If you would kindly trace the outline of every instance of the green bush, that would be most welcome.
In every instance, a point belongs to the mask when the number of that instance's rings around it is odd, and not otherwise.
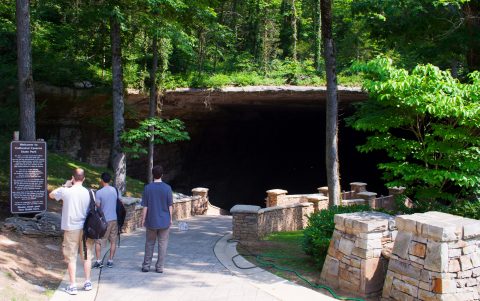
[[[455,202],[450,208],[449,207],[448,213],[456,215],[475,219],[480,220],[480,199],[475,199],[477,200],[463,200]]]
[[[335,227],[334,220],[335,214],[369,211],[370,207],[367,205],[355,205],[353,206],[335,206],[328,209],[325,209],[313,214],[308,217],[308,224],[304,231],[304,236],[302,246],[306,254],[313,256],[315,263],[320,267],[322,266],[327,253],[331,238]]]

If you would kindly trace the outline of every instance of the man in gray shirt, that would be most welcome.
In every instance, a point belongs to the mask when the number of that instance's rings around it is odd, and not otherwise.
[[[116,206],[118,194],[118,190],[110,185],[111,176],[108,172],[102,172],[100,184],[103,187],[96,192],[96,205],[101,208],[105,216],[108,226],[105,235],[102,239],[96,240],[95,249],[97,259],[93,266],[95,268],[102,268],[104,263],[100,260],[101,256],[101,248],[107,245],[107,239],[110,243],[110,247],[109,258],[107,262],[107,267],[112,268],[113,266],[113,258],[115,254],[118,231],[117,221]]]

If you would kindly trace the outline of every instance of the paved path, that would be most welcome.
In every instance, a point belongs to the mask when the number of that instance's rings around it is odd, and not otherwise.
[[[186,301],[191,300],[221,300],[225,301],[244,300],[259,300],[263,301],[276,300],[334,300],[329,297],[291,283],[258,268],[249,270],[236,269],[231,260],[232,256],[236,254],[235,244],[228,241],[231,230],[231,216],[199,216],[187,220],[189,227],[189,231],[180,231],[177,226],[172,226],[164,272],[160,274],[153,271],[146,273],[140,271],[144,253],[145,233],[143,229],[128,235],[122,235],[121,245],[117,252],[113,268],[95,269],[92,274],[94,289],[88,293],[79,289],[78,296],[71,296],[58,289],[51,301],[81,300],[85,301],[96,300],[100,301],[121,300],[129,301],[140,300]],[[247,267],[252,265],[242,258],[237,257],[236,261],[238,265]],[[76,275],[83,275],[83,271],[79,269]],[[77,283],[83,283],[83,278],[78,278]],[[65,280],[60,288],[66,284]]]

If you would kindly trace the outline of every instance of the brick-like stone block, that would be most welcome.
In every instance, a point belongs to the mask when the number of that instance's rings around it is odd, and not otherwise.
[[[448,245],[445,243],[440,243],[433,241],[429,241],[427,245],[427,251],[425,259],[425,266],[424,264],[425,269],[436,272],[448,272]]]
[[[426,252],[426,244],[413,241],[410,245],[410,254],[416,256],[416,257],[425,258]]]

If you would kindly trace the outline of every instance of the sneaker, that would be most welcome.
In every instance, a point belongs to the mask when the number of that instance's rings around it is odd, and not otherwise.
[[[163,269],[161,269],[157,268],[156,271],[156,273],[163,273]]]
[[[89,291],[92,290],[93,287],[91,282],[90,281],[86,281],[83,287],[85,291]]]
[[[77,295],[78,291],[77,292],[77,287],[72,285],[70,285],[66,287],[65,286],[64,291],[67,293],[71,295]]]
[[[145,267],[142,267],[141,271],[144,272],[149,272],[149,268]]]
[[[113,268],[113,261],[109,260],[108,259],[107,266],[109,268]]]
[[[103,263],[100,261],[95,261],[95,262],[92,267],[93,268],[101,268],[103,267]]]

